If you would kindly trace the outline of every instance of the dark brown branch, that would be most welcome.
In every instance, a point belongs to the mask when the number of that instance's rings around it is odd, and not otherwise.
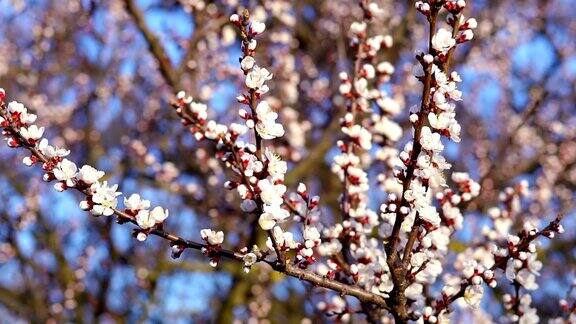
[[[130,15],[134,20],[138,28],[142,33],[152,54],[158,62],[161,73],[168,85],[175,91],[183,90],[177,73],[173,67],[158,37],[150,30],[146,24],[145,18],[142,12],[138,8],[134,0],[123,0],[125,8]]]
[[[406,322],[408,318],[407,300],[404,291],[407,287],[406,278],[406,268],[400,264],[400,260],[398,255],[397,246],[400,240],[400,233],[401,225],[405,217],[400,211],[407,203],[405,197],[405,193],[409,188],[415,171],[416,161],[421,151],[420,138],[421,131],[424,124],[424,117],[430,96],[432,81],[432,68],[433,64],[428,64],[425,70],[422,93],[422,99],[418,116],[418,120],[414,126],[414,133],[412,150],[410,158],[410,162],[407,166],[406,172],[402,181],[402,195],[400,199],[400,206],[398,206],[395,221],[390,238],[385,246],[387,256],[387,260],[394,286],[390,296],[393,303],[394,315],[397,322]],[[433,55],[432,38],[435,32],[438,8],[432,5],[432,10],[428,19],[430,28],[429,35],[429,53]],[[411,244],[414,244],[416,233],[413,229]],[[411,250],[411,246],[407,246],[406,248]],[[418,214],[415,218],[418,219]]]
[[[273,263],[272,267],[276,270],[290,276],[295,277],[301,280],[307,281],[315,285],[333,290],[339,292],[344,295],[349,295],[355,297],[364,303],[368,303],[377,305],[385,309],[388,309],[385,299],[379,295],[371,293],[359,287],[349,285],[333,280],[328,279],[324,277],[309,271],[301,269],[288,263],[285,268],[279,268],[279,265]]]

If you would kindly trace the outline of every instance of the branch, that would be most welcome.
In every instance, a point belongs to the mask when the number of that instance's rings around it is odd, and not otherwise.
[[[517,258],[522,251],[527,251],[529,244],[542,235],[546,237],[551,233],[557,232],[561,221],[564,215],[560,214],[542,230],[532,235],[529,234],[523,237],[516,247],[514,251],[510,251],[506,257],[495,258],[495,264],[489,269],[492,270],[501,269],[505,271],[508,262],[512,257]],[[453,296],[447,296],[443,294],[442,299],[436,301],[435,313],[437,317],[452,304],[456,300],[464,296],[466,288],[473,284],[471,280],[467,279],[460,285],[460,289]]]
[[[425,85],[423,92],[421,106],[419,113],[417,126],[415,130],[413,150],[411,157],[411,163],[408,167],[413,166],[409,177],[407,177],[408,183],[408,187],[403,187],[402,199],[405,200],[404,195],[406,191],[410,186],[410,182],[415,170],[416,162],[421,151],[420,138],[420,133],[424,124],[425,115],[430,97],[430,87],[431,69],[432,65],[430,63],[430,70],[427,70]],[[419,220],[417,211],[415,218],[415,222],[410,232],[408,241],[404,250],[403,259],[402,257],[403,268],[407,269],[410,262],[412,250],[415,243],[416,239],[420,233],[421,222]],[[432,41],[432,37],[434,36],[437,16],[433,12],[430,21],[429,48],[429,54],[433,54]],[[446,73],[448,70],[452,60],[456,48],[456,44],[448,52],[444,63],[442,66],[442,71]],[[456,37],[458,33],[459,21],[459,14],[454,20],[452,34],[452,38]],[[397,212],[397,218],[401,215],[399,208]],[[414,156],[416,145],[418,147],[417,152]],[[428,186],[426,185],[426,190],[428,190]]]
[[[165,51],[160,41],[148,27],[146,24],[144,15],[138,8],[134,0],[123,0],[125,8],[130,15],[134,20],[138,28],[142,33],[148,45],[148,47],[152,54],[158,62],[161,73],[168,85],[175,91],[182,89],[181,83],[177,73],[171,64],[170,60]]]
[[[353,296],[364,302],[368,302],[373,303],[381,307],[386,308],[386,303],[383,297],[372,293],[355,286],[344,284],[318,275],[307,270],[303,270],[289,264],[282,264],[278,262],[272,262],[261,258],[257,261],[269,264],[274,269],[289,276],[295,277],[321,287],[331,289],[343,295]],[[191,241],[157,227],[155,227],[147,233],[168,240],[172,246],[178,246],[182,248],[186,248],[203,251],[209,250],[209,256],[214,257],[224,257],[239,261],[243,260],[244,254],[225,249],[212,250],[208,244]],[[19,142],[20,146],[27,150],[36,158],[44,164],[51,163],[51,159],[47,158],[36,146],[25,139],[7,113],[4,101],[0,101],[0,116],[4,121],[2,125],[6,137],[15,139]],[[118,218],[119,223],[131,223],[138,226],[135,217],[127,213],[116,208],[111,208],[113,212]],[[87,189],[82,189],[71,187],[85,196],[88,196]]]
[[[289,276],[295,277],[301,280],[308,281],[314,285],[334,290],[344,295],[348,295],[356,297],[359,300],[364,303],[368,303],[377,305],[385,309],[389,309],[384,298],[379,295],[371,293],[359,287],[346,284],[333,280],[332,280],[309,271],[303,270],[293,265],[289,264],[284,268],[280,268],[277,264],[271,266],[276,270],[284,273]]]
[[[429,101],[432,78],[432,70],[433,64],[428,64],[425,71],[420,109],[418,112],[418,120],[414,127],[413,146],[410,158],[410,162],[407,167],[406,174],[403,179],[402,184],[402,194],[400,207],[408,205],[405,196],[405,192],[409,189],[414,173],[416,166],[416,161],[421,151],[420,136],[424,122],[424,115]],[[397,245],[399,242],[399,237],[401,225],[405,218],[398,207],[394,226],[389,241],[386,245],[386,250],[389,260],[389,266],[392,266],[397,260]],[[434,36],[438,10],[434,5],[430,15],[429,22],[430,29],[429,34],[429,54],[433,54],[432,43],[432,37]]]

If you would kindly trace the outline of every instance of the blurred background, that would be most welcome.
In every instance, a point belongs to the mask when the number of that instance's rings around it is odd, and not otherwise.
[[[241,211],[235,194],[222,189],[228,174],[214,157],[214,147],[197,143],[176,117],[168,102],[182,89],[209,106],[211,117],[223,122],[238,121],[235,97],[242,88],[243,76],[238,63],[240,43],[227,18],[241,6],[249,8],[253,17],[267,22],[267,31],[260,37],[256,60],[274,73],[269,101],[278,112],[288,134],[274,143],[285,160],[290,161],[287,183],[293,191],[299,181],[305,181],[313,193],[320,195],[324,220],[328,223],[339,216],[337,199],[342,187],[329,167],[339,135],[338,118],[344,110],[344,100],[338,94],[338,72],[351,70],[348,37],[349,24],[362,15],[355,1],[277,0],[249,1],[155,0],[49,1],[0,0],[0,86],[6,89],[8,100],[20,100],[39,116],[39,124],[47,127],[47,137],[72,151],[71,160],[99,167],[126,195],[135,192],[170,209],[167,228],[187,238],[199,240],[199,230],[208,227],[226,231],[225,246],[234,249],[253,236],[262,241],[261,233],[252,231],[251,222]],[[323,293],[295,279],[287,279],[262,267],[246,275],[238,264],[223,262],[214,270],[200,253],[188,250],[180,260],[171,260],[169,245],[153,236],[143,243],[132,239],[130,226],[115,225],[113,218],[95,218],[77,208],[79,197],[73,192],[57,193],[41,180],[41,172],[21,165],[22,151],[0,149],[0,323],[29,322],[223,322],[267,319],[273,322],[299,322],[305,318],[315,321],[326,320],[314,307]],[[458,48],[453,66],[462,76],[463,100],[458,105],[458,118],[463,126],[462,143],[448,146],[447,155],[456,171],[467,171],[484,186],[481,196],[468,208],[463,229],[449,246],[456,253],[475,243],[488,219],[486,209],[498,205],[498,192],[527,179],[532,194],[521,201],[523,211],[513,218],[518,229],[528,219],[545,223],[564,212],[566,233],[555,241],[544,241],[539,257],[545,260],[540,287],[532,296],[542,321],[559,314],[558,300],[566,297],[576,271],[575,251],[576,121],[575,95],[576,61],[576,13],[573,0],[470,0],[465,14],[479,21],[474,40]],[[394,46],[381,55],[397,68],[386,90],[405,108],[399,119],[406,130],[401,146],[412,136],[407,119],[408,108],[420,101],[421,86],[413,76],[414,52],[426,48],[427,32],[423,17],[414,10],[414,1],[378,0],[386,14],[374,22],[371,32],[394,36]],[[459,312],[461,319],[497,321],[503,310],[496,298],[513,288],[503,285],[486,295],[484,313]],[[385,197],[374,175],[371,205],[376,210]],[[373,162],[369,173],[375,175],[387,166]]]

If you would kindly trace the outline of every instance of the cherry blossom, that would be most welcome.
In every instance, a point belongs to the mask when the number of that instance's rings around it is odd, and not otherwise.
[[[55,147],[49,144],[48,140],[44,138],[39,142],[38,147],[38,149],[45,155],[49,158],[62,158],[68,156],[70,153],[70,151],[62,148]]]
[[[250,56],[247,56],[243,58],[241,62],[241,68],[246,71],[247,70],[249,70],[253,68],[255,63],[255,59],[254,58]]]
[[[42,138],[42,136],[44,132],[44,127],[39,127],[35,125],[32,125],[28,127],[21,127],[20,132],[25,139],[29,141],[34,142]]]
[[[149,210],[139,210],[135,218],[138,225],[139,226],[143,229],[148,229],[153,227],[156,225],[156,221]]]
[[[259,216],[258,223],[260,227],[264,230],[271,230],[276,225],[276,221],[273,214],[268,212],[264,212]]]
[[[96,169],[91,166],[87,165],[84,165],[78,170],[77,179],[78,180],[88,185],[90,185],[98,181],[103,177],[105,173]]]
[[[169,216],[169,212],[168,209],[165,209],[160,206],[155,206],[150,212],[151,217],[153,217],[157,224],[163,223],[165,219]]]
[[[266,148],[265,153],[266,158],[268,163],[268,168],[267,166],[268,171],[274,180],[283,180],[284,176],[288,169],[286,162],[281,160],[281,159],[277,154],[273,152],[268,148]]]
[[[264,85],[265,82],[272,79],[272,75],[266,68],[262,68],[256,65],[255,65],[247,75],[245,83],[248,88],[253,89],[261,89]]]
[[[56,179],[65,183],[68,187],[73,187],[75,183],[74,180],[77,174],[78,170],[76,164],[71,161],[67,159],[63,159],[56,167],[53,171]]]
[[[260,34],[264,32],[266,25],[263,23],[255,20],[251,22],[249,29],[250,33],[256,35]]]
[[[464,298],[467,303],[472,307],[474,308],[478,308],[482,299],[484,292],[484,288],[480,285],[474,285],[467,287],[464,293]]]
[[[421,139],[420,138],[422,147],[426,150],[438,152],[443,150],[444,149],[444,145],[442,143],[440,139],[440,134],[436,133],[432,133],[429,127],[425,126],[422,128]]]
[[[261,192],[260,196],[262,200],[265,204],[272,205],[280,205],[284,202],[282,197],[286,191],[286,186],[282,184],[275,184],[271,182],[271,181],[267,179],[262,180],[258,181],[258,187]]]
[[[244,270],[245,272],[249,272],[250,268],[257,260],[257,256],[253,253],[246,253],[243,258],[244,266]]]
[[[219,245],[223,243],[224,239],[224,233],[221,231],[217,231],[217,232],[211,229],[203,229],[202,231],[201,229],[201,234],[202,238],[212,245]]]
[[[449,50],[456,44],[456,40],[452,38],[452,33],[444,28],[440,28],[432,38],[432,46],[436,51],[445,53]]]
[[[135,211],[140,210],[144,210],[150,208],[150,201],[148,200],[142,199],[140,195],[138,194],[133,194],[128,198],[124,198],[124,204],[126,208],[127,209]]]
[[[92,185],[90,189],[93,192],[92,197],[92,202],[95,204],[92,208],[92,213],[97,216],[103,215],[106,216],[110,216],[114,213],[114,209],[117,207],[118,201],[117,197],[122,193],[117,191],[118,187],[119,186],[115,184],[109,187],[107,180],[101,183],[97,182]]]
[[[281,223],[285,221],[290,216],[289,212],[278,205],[264,205],[263,212],[260,216],[259,221],[260,226],[265,230],[269,230],[273,228],[277,223]]]
[[[284,135],[284,130],[283,125],[275,122],[278,116],[276,112],[272,111],[269,105],[266,101],[261,101],[256,108],[256,112],[258,120],[255,127],[259,135],[264,139],[273,139]]]

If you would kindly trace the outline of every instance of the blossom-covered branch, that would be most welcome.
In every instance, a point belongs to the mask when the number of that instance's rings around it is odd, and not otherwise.
[[[239,260],[250,265],[263,261],[270,264],[273,268],[290,276],[295,277],[321,287],[332,289],[346,295],[354,296],[364,302],[373,303],[386,308],[385,299],[355,287],[333,281],[291,265],[285,265],[265,260],[267,252],[263,251],[252,259],[252,253],[247,254],[228,250],[221,247],[224,238],[223,233],[207,229],[201,231],[201,237],[206,242],[200,243],[188,240],[164,230],[163,225],[164,221],[168,216],[168,210],[156,207],[149,212],[150,202],[142,199],[136,193],[124,199],[125,210],[117,208],[119,192],[116,185],[109,186],[107,181],[99,182],[104,173],[86,165],[78,169],[73,162],[65,158],[70,152],[65,149],[51,146],[46,139],[42,137],[44,129],[33,124],[37,116],[31,113],[21,104],[13,101],[7,105],[4,103],[5,91],[0,88],[0,125],[3,130],[3,134],[9,146],[13,148],[21,147],[29,151],[31,155],[23,159],[23,163],[30,166],[40,163],[45,174],[44,181],[56,181],[54,186],[56,190],[61,191],[72,189],[82,193],[86,199],[80,203],[80,207],[85,210],[90,210],[96,216],[109,216],[116,215],[119,224],[129,222],[138,226],[134,234],[140,240],[145,240],[147,235],[154,235],[162,238],[170,242],[173,257],[179,257],[186,248],[199,250],[211,258],[214,265],[223,257]]]

